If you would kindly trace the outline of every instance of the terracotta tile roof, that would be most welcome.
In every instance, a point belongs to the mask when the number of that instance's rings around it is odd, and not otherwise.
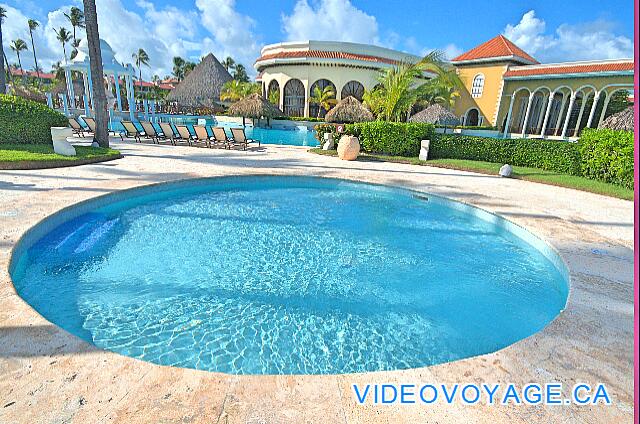
[[[469,61],[484,59],[488,59],[500,57],[508,57],[512,56],[523,61],[531,63],[539,63],[537,60],[525,52],[512,42],[502,35],[498,35],[490,40],[452,59],[452,62]]]
[[[329,59],[341,59],[367,61],[369,62],[391,64],[398,64],[398,61],[386,58],[375,56],[342,52],[332,51],[305,50],[303,51],[288,51],[264,55],[257,59],[255,63],[262,61],[274,59],[314,58]]]
[[[633,71],[634,67],[633,61],[626,61],[628,62],[605,63],[577,64],[572,64],[542,67],[532,67],[528,69],[524,67],[520,69],[512,69],[507,71],[504,75],[505,78],[512,77],[519,77],[543,75],[568,74],[591,73],[625,71]]]
[[[55,74],[51,73],[40,72],[40,77],[43,79],[55,79]],[[11,67],[11,74],[14,76],[21,76],[23,75],[20,69]],[[33,77],[37,78],[37,74],[35,71],[31,71],[27,70],[28,71],[23,71],[25,76],[29,77]]]
[[[158,88],[165,90],[171,90],[176,87],[172,84],[160,83],[159,85],[158,83]]]

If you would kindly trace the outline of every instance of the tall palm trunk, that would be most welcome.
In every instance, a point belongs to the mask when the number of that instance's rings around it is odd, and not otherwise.
[[[96,125],[96,129],[94,139],[101,147],[109,147],[108,121],[107,104],[104,83],[102,59],[101,55],[96,6],[95,0],[83,0],[89,56],[90,62],[91,78],[91,82],[93,89],[93,101]]]
[[[21,60],[19,51],[18,50],[17,55],[18,63],[20,71],[22,77],[23,85],[26,85],[26,77],[23,69],[21,64]]]
[[[38,82],[38,84],[41,84],[41,79],[38,65],[36,51],[32,32],[30,29],[30,34],[33,54],[35,66]]]
[[[4,56],[5,58],[3,46],[2,29],[2,22],[3,18],[0,16],[0,53],[2,54],[2,58],[0,58],[0,94],[6,94],[6,78],[5,71]],[[10,69],[7,70],[10,72]]]

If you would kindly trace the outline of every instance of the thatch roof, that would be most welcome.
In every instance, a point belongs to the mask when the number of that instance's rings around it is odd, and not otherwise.
[[[418,122],[443,125],[457,125],[460,123],[460,119],[451,112],[439,104],[434,104],[408,118],[410,122]]]
[[[168,95],[167,100],[172,102],[176,102],[181,106],[189,106],[194,107],[203,106],[212,107],[219,98],[222,87],[226,82],[232,80],[232,78],[228,71],[223,67],[213,54],[209,53]]]
[[[233,116],[239,116],[258,119],[263,118],[272,118],[283,115],[283,112],[259,94],[254,93],[232,104],[228,110],[228,115]]]
[[[65,81],[59,81],[51,90],[51,92],[54,97],[61,93],[67,94],[67,87]],[[84,95],[84,84],[82,80],[74,80],[73,83],[74,92],[75,96],[83,97],[81,96]]]
[[[347,123],[371,121],[374,119],[373,115],[362,103],[352,96],[349,96],[339,102],[326,114],[325,119],[326,122],[341,123]]]
[[[619,130],[634,131],[634,114],[633,107],[629,107],[624,110],[608,117],[599,125],[599,128],[606,128],[610,129]]]

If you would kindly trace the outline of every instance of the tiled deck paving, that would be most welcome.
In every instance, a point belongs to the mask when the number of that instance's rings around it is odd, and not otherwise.
[[[633,414],[633,203],[546,185],[446,169],[374,162],[345,162],[308,153],[302,148],[271,146],[248,152],[113,142],[127,157],[116,161],[79,167],[32,171],[0,171],[0,423],[186,422],[203,423],[419,423],[631,423]],[[330,176],[409,187],[467,202],[497,213],[529,229],[555,247],[567,263],[572,278],[568,308],[543,331],[496,353],[442,365],[408,371],[334,376],[234,376],[160,366],[99,350],[68,334],[42,318],[16,295],[7,270],[12,247],[26,230],[51,213],[82,200],[116,190],[184,178],[255,173]],[[576,382],[606,383],[614,402],[612,406],[543,407],[434,405],[358,406],[351,390],[352,383],[515,383],[521,385],[554,381],[571,388]]]

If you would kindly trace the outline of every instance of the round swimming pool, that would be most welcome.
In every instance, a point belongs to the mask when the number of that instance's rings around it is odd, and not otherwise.
[[[192,180],[125,191],[84,202],[49,218],[30,231],[15,249],[10,270],[18,294],[49,321],[101,348],[159,364],[238,374],[327,374],[402,369],[431,365],[499,350],[544,328],[564,307],[568,291],[566,270],[553,250],[521,228],[479,209],[437,197],[389,187],[322,178],[258,176]]]

